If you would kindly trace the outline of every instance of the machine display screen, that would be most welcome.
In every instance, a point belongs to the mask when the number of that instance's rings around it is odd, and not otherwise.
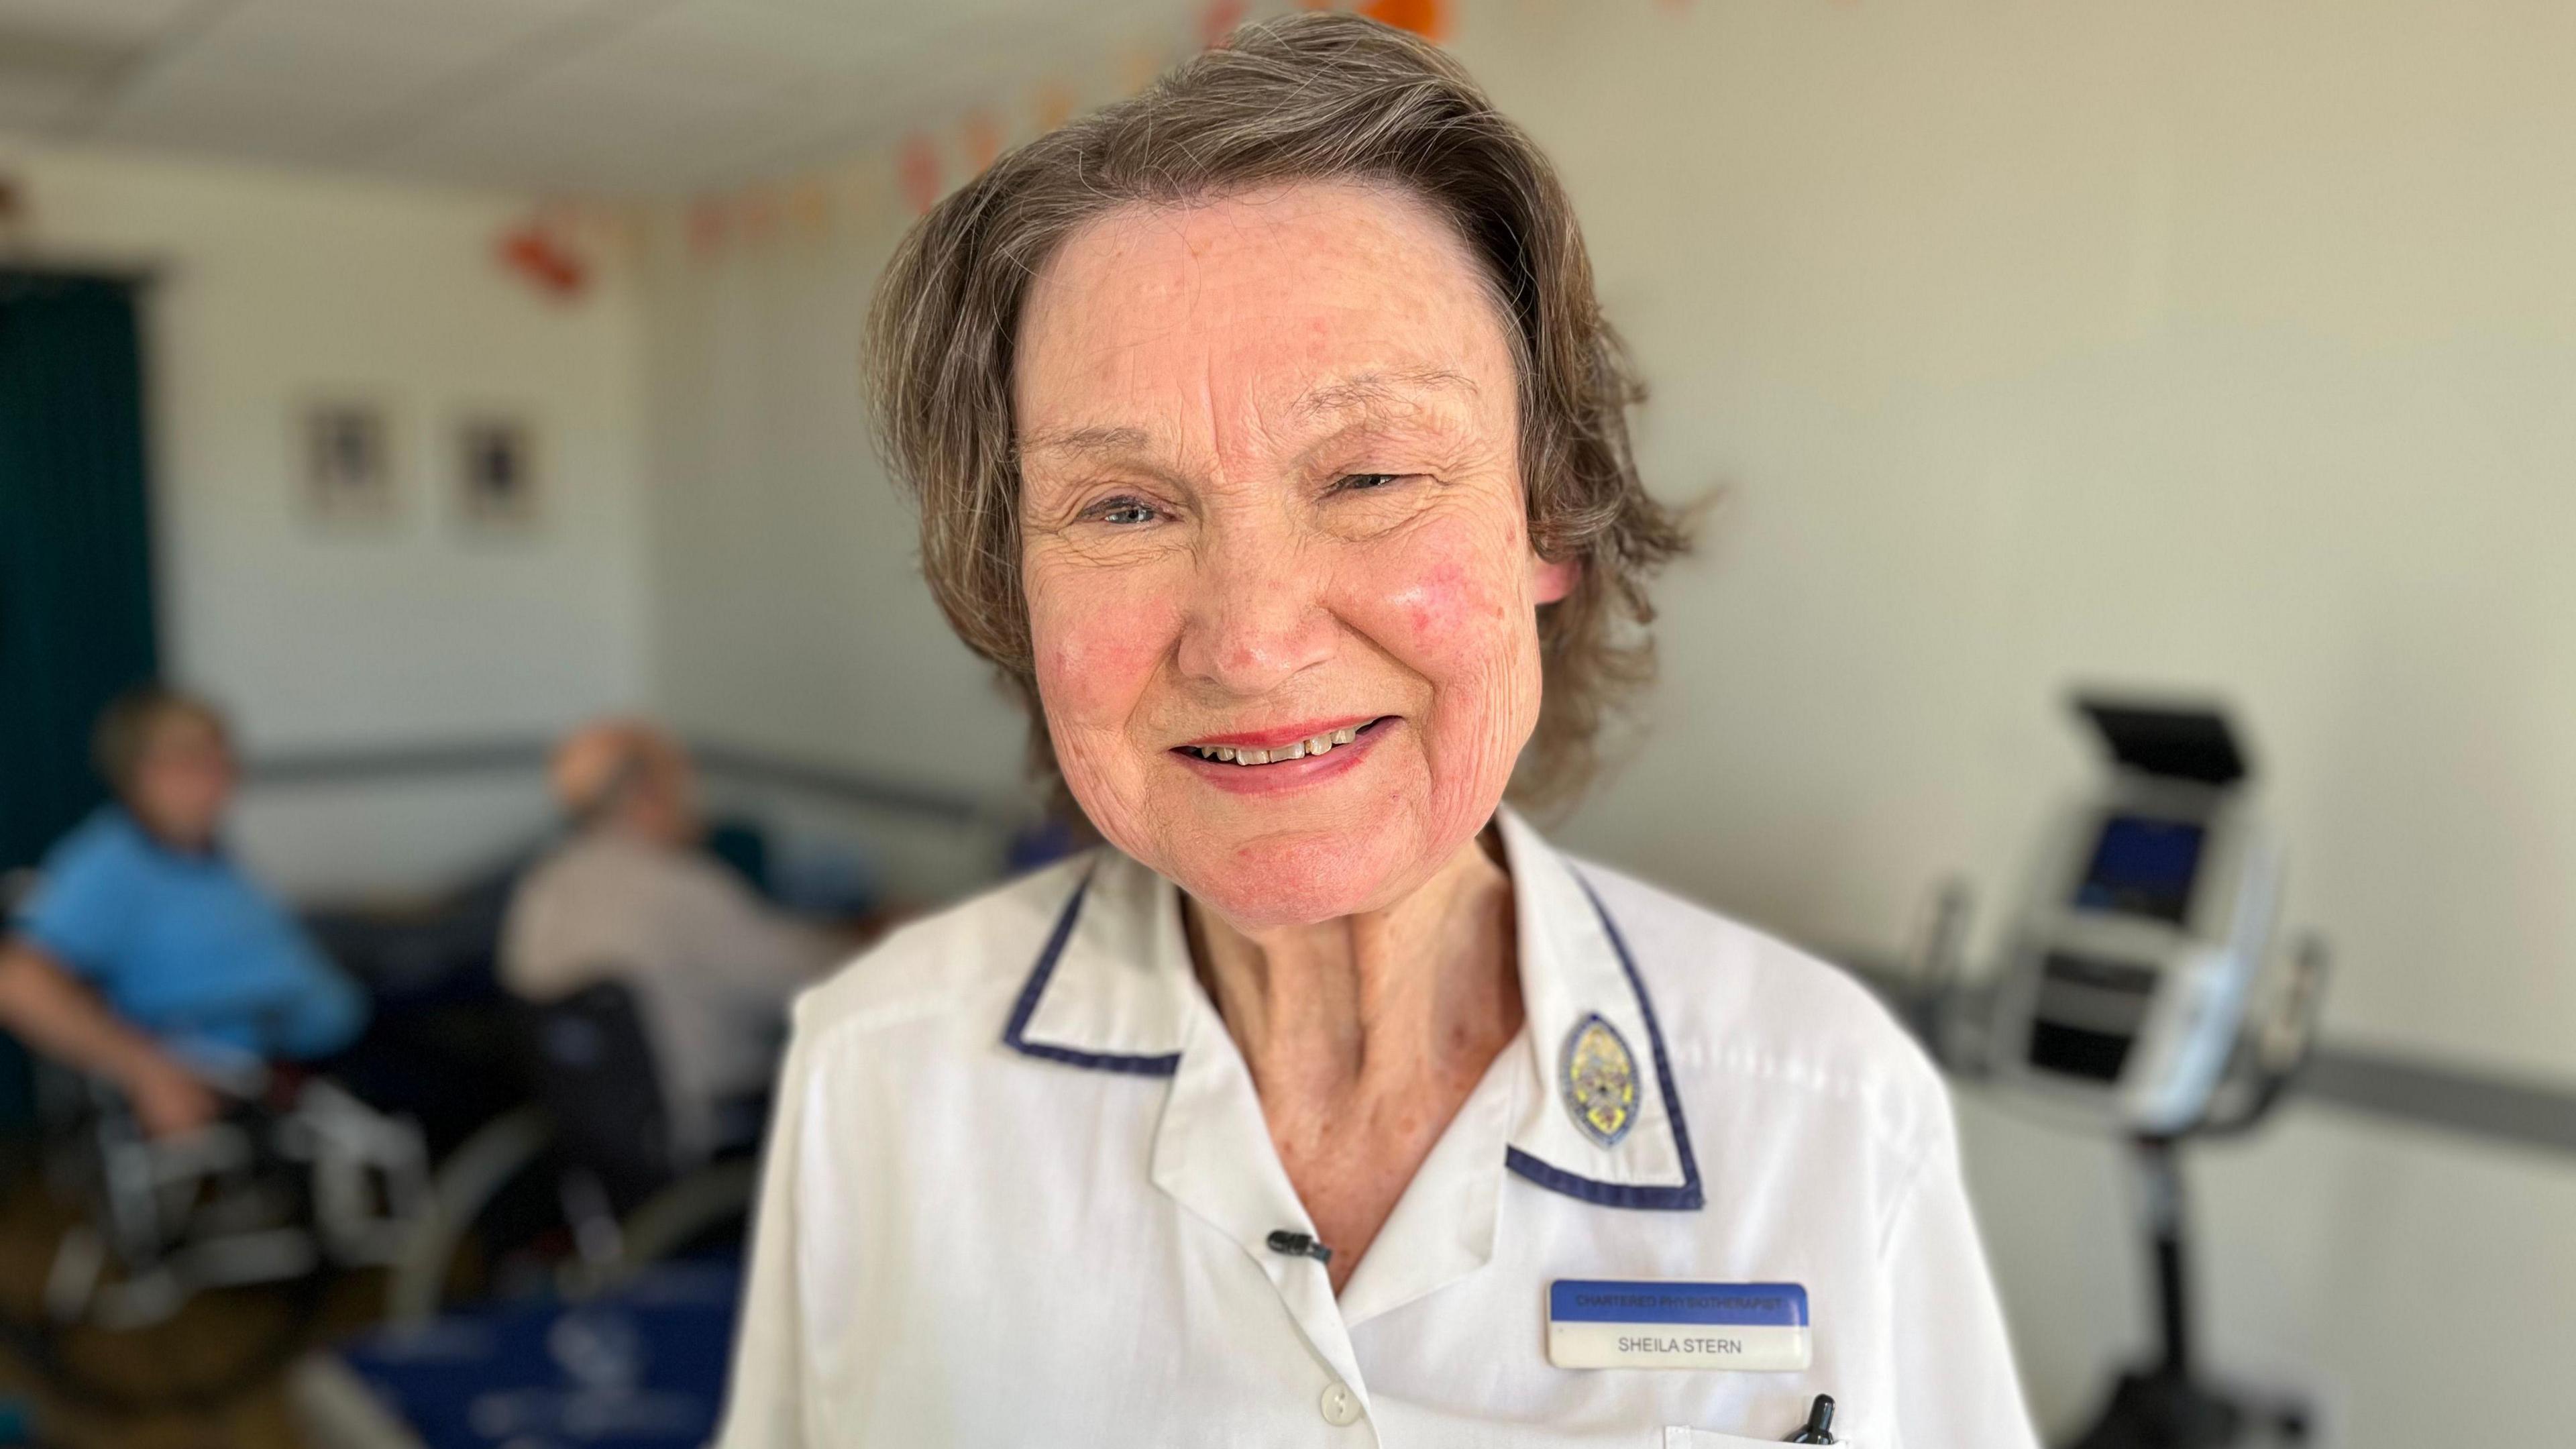
[[[2204,840],[2204,828],[2196,823],[2129,815],[2106,817],[2089,865],[2076,892],[2074,904],[2081,909],[2132,915],[2183,924],[2186,920]]]

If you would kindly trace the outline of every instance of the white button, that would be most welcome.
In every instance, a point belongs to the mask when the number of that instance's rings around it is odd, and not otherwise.
[[[1333,1426],[1348,1426],[1362,1417],[1362,1409],[1358,1396],[1346,1385],[1337,1381],[1328,1386],[1321,1395],[1319,1408],[1324,1419]]]

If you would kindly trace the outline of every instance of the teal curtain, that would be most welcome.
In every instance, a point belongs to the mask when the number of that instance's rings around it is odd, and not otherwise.
[[[121,689],[154,676],[157,660],[136,283],[117,279],[0,268],[0,871],[34,863],[48,845],[98,803],[105,790],[88,765],[87,740],[96,712]]]

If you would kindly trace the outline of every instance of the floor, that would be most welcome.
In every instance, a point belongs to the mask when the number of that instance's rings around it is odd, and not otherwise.
[[[283,1389],[283,1364],[304,1348],[327,1341],[369,1322],[380,1310],[382,1283],[372,1275],[344,1278],[316,1292],[309,1304],[276,1289],[239,1289],[199,1296],[168,1321],[137,1332],[37,1337],[42,1288],[55,1243],[74,1218],[45,1194],[40,1178],[20,1174],[0,1194],[0,1395],[33,1421],[32,1443],[59,1449],[303,1449]],[[138,1409],[107,1402],[136,1395],[169,1395],[241,1377],[245,1370],[259,1370],[248,1384],[216,1401]],[[74,1397],[48,1388],[38,1366],[39,1352],[50,1353],[93,1389]]]

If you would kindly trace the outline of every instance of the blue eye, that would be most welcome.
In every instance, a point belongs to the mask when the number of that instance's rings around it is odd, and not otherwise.
[[[1335,491],[1347,492],[1356,491],[1368,491],[1382,488],[1400,479],[1403,475],[1379,473],[1360,473],[1343,476],[1335,482]]]
[[[1150,505],[1132,498],[1121,497],[1103,501],[1087,511],[1088,515],[1096,520],[1118,526],[1132,526],[1152,522],[1156,513]]]

